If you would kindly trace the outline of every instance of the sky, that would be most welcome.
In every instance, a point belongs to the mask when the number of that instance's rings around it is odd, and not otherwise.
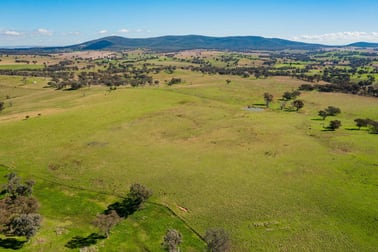
[[[261,36],[271,38],[280,38],[311,43],[338,45],[346,44],[359,41],[378,42],[378,0],[270,0],[159,0],[44,0],[0,0],[0,47],[13,46],[52,46],[71,45],[107,36],[115,35],[134,38],[154,37],[168,35],[181,35],[194,34],[220,37],[225,36]]]

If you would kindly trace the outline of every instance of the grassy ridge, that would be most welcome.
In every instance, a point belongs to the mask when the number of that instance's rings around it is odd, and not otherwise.
[[[126,88],[110,93],[101,88],[94,88],[86,91],[64,92],[49,90],[31,92],[30,96],[18,96],[17,105],[3,111],[4,115],[23,113],[23,105],[35,114],[42,109],[59,109],[27,120],[9,119],[0,122],[1,137],[0,152],[1,163],[13,168],[24,176],[47,179],[67,185],[114,194],[125,194],[131,183],[137,182],[150,186],[154,192],[152,200],[168,205],[200,233],[211,227],[223,227],[231,233],[235,251],[264,250],[374,251],[378,244],[376,222],[377,188],[377,138],[362,131],[348,130],[356,117],[373,117],[378,114],[377,99],[340,94],[304,93],[301,97],[306,105],[300,113],[278,111],[278,102],[272,104],[272,109],[260,113],[242,110],[246,105],[263,103],[262,93],[270,91],[277,97],[302,83],[288,78],[275,78],[263,80],[232,78],[231,85],[226,85],[224,76],[211,76],[178,72],[178,76],[191,81],[173,88]],[[49,243],[61,245],[75,234],[90,234],[89,217],[100,211],[111,199],[105,198],[92,201],[96,196],[89,193],[66,192],[56,185],[49,190],[42,184],[34,193],[42,201],[41,212],[47,219],[40,235]],[[150,248],[157,248],[157,222],[145,228],[138,214],[113,230],[115,235],[104,242],[104,249],[118,245],[127,250],[142,249],[145,244],[156,244]],[[343,113],[338,117],[345,127],[335,132],[321,132],[323,121],[315,120],[317,111],[329,105],[339,106]],[[68,236],[52,236],[52,229],[64,224],[66,217],[68,225]],[[179,206],[188,208],[190,212],[180,212]],[[75,209],[61,207],[61,203],[67,206],[75,206]],[[194,250],[202,245],[192,242]],[[87,199],[82,205],[74,200]],[[29,246],[37,246],[37,237]],[[56,208],[61,208],[61,213],[52,211]],[[150,217],[159,214],[152,210]],[[124,236],[131,238],[122,242]],[[52,194],[58,203],[54,204]],[[66,197],[74,193],[76,197]],[[126,229],[134,225],[134,230]],[[159,79],[167,78],[162,74]]]

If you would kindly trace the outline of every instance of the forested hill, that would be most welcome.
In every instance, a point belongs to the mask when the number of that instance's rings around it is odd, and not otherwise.
[[[148,49],[154,51],[174,51],[198,49],[203,49],[229,51],[274,50],[283,50],[287,49],[296,50],[314,50],[324,48],[332,48],[332,46],[317,44],[312,44],[287,40],[276,38],[266,38],[258,36],[243,36],[221,37],[213,37],[197,35],[184,35],[182,36],[165,36],[149,38],[128,38],[117,36],[110,36],[74,45],[59,47],[41,47],[10,49],[0,49],[0,53],[45,53],[71,51],[94,50],[112,50],[143,49]],[[333,46],[336,47],[348,47],[371,48],[378,48],[378,43],[359,42],[343,46]]]
[[[255,36],[216,37],[212,37],[195,35],[186,35],[184,36],[166,36],[150,38],[127,38],[116,36],[112,36],[90,41],[77,45],[66,47],[67,48],[75,50],[96,50],[101,49],[116,50],[141,48],[162,51],[171,51],[197,49],[207,49],[222,50],[237,51],[260,50],[273,50],[296,49],[317,49],[325,46],[322,45],[302,43],[282,39],[272,38],[267,38]]]

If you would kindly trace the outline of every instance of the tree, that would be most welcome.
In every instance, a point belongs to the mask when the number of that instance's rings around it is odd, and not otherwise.
[[[318,113],[319,116],[322,117],[323,120],[325,120],[325,119],[328,115],[326,111],[322,110],[321,109]]]
[[[273,101],[273,95],[269,93],[265,92],[267,93],[264,93],[264,98],[266,105],[267,108],[269,108],[269,104]]]
[[[115,210],[111,210],[108,214],[101,214],[97,215],[96,219],[93,221],[93,225],[94,225],[100,229],[100,231],[104,233],[106,237],[109,237],[110,230],[114,225],[118,224],[121,220],[121,218],[120,218]]]
[[[281,102],[280,105],[280,109],[283,110],[285,109],[287,102],[286,100],[285,100]]]
[[[229,237],[229,235],[222,229],[211,229],[206,232],[206,233],[204,238],[207,244],[208,251],[213,252],[222,252],[229,251],[231,247],[231,243]]]
[[[301,100],[294,100],[292,104],[296,109],[298,111],[302,108],[304,107],[304,102]]]
[[[166,234],[164,238],[163,245],[169,252],[178,252],[180,251],[179,246],[181,244],[182,240],[182,236],[180,232],[174,229],[168,229]]]
[[[378,134],[378,122],[370,119],[366,119],[368,120],[369,133],[372,134]]]
[[[296,90],[295,90],[291,92],[286,91],[282,96],[284,100],[289,100],[294,99],[301,94],[300,91]]]
[[[341,121],[337,120],[332,120],[329,125],[328,128],[332,130],[338,129],[341,125]]]
[[[284,100],[288,100],[292,99],[292,93],[287,91],[285,92],[284,93],[282,96]]]
[[[176,84],[178,84],[182,82],[182,79],[180,78],[172,78],[168,83],[169,86]]]
[[[15,198],[11,197],[8,197],[4,199],[6,206],[6,208],[10,213],[15,214],[27,214],[36,213],[39,207],[39,205],[36,199],[32,197],[23,196],[19,196]]]
[[[295,90],[290,94],[292,95],[292,99],[294,99],[299,96],[300,96],[301,92],[299,90]]]
[[[4,200],[6,199],[1,199],[0,202],[0,232],[2,232],[5,230],[6,230],[8,223],[9,225],[10,218],[12,214],[9,210],[8,207],[7,202]]]
[[[8,180],[7,184],[3,187],[5,187],[5,192],[11,195],[11,197],[24,196],[30,196],[32,193],[32,188],[34,184],[34,181],[30,180],[25,181],[25,184],[21,184],[21,179],[16,175],[17,174],[13,172],[5,176]]]
[[[369,121],[368,119],[364,119],[358,118],[353,121],[355,122],[357,127],[360,129],[362,127],[367,127],[369,122]]]
[[[130,191],[128,195],[130,198],[137,199],[141,199],[142,201],[143,202],[147,200],[148,198],[152,196],[152,191],[144,186],[136,183],[137,184],[132,184],[130,187]]]
[[[42,219],[40,215],[35,213],[33,214],[22,214],[13,218],[9,224],[9,233],[18,236],[25,236],[28,240],[33,236],[35,235],[39,228],[40,228],[41,220]]]
[[[326,113],[327,111],[327,115],[330,116],[334,116],[340,113],[341,113],[341,112],[340,108],[332,106],[328,106],[325,110]]]

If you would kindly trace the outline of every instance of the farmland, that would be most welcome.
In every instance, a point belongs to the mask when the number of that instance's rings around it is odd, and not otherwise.
[[[0,101],[4,101],[4,108],[0,113],[0,175],[12,172],[36,181],[33,194],[40,203],[40,213],[43,217],[40,231],[27,244],[19,237],[14,238],[22,243],[20,251],[68,251],[90,246],[100,251],[164,251],[161,245],[167,228],[175,228],[183,234],[182,251],[204,251],[207,245],[201,238],[209,228],[222,228],[230,234],[233,251],[374,251],[378,246],[377,209],[378,159],[378,134],[369,134],[369,127],[355,127],[355,118],[378,120],[377,79],[376,55],[371,51],[296,53],[273,53],[269,52],[235,53],[197,50],[170,54],[145,52],[137,50],[115,54],[109,53],[92,58],[73,54],[16,56],[36,64],[16,63],[14,56],[1,56]],[[91,224],[96,215],[127,194],[132,183],[141,183],[153,191],[153,195],[142,208],[113,228],[108,239],[85,239],[98,230]],[[286,109],[281,109],[283,92],[296,90],[304,84],[320,86],[311,91],[301,90],[300,97],[305,106],[297,112],[288,101]],[[321,86],[338,85],[346,74],[348,84],[367,88],[344,89],[339,92],[321,92]],[[322,120],[317,113],[328,106],[341,108],[341,114]],[[325,127],[334,119],[341,120],[342,126],[334,132]],[[268,91],[274,98],[269,107],[265,106],[264,95]],[[9,248],[5,241],[10,238],[0,236],[0,250]],[[77,246],[66,246],[79,235]],[[1,185],[7,181],[1,176]]]

